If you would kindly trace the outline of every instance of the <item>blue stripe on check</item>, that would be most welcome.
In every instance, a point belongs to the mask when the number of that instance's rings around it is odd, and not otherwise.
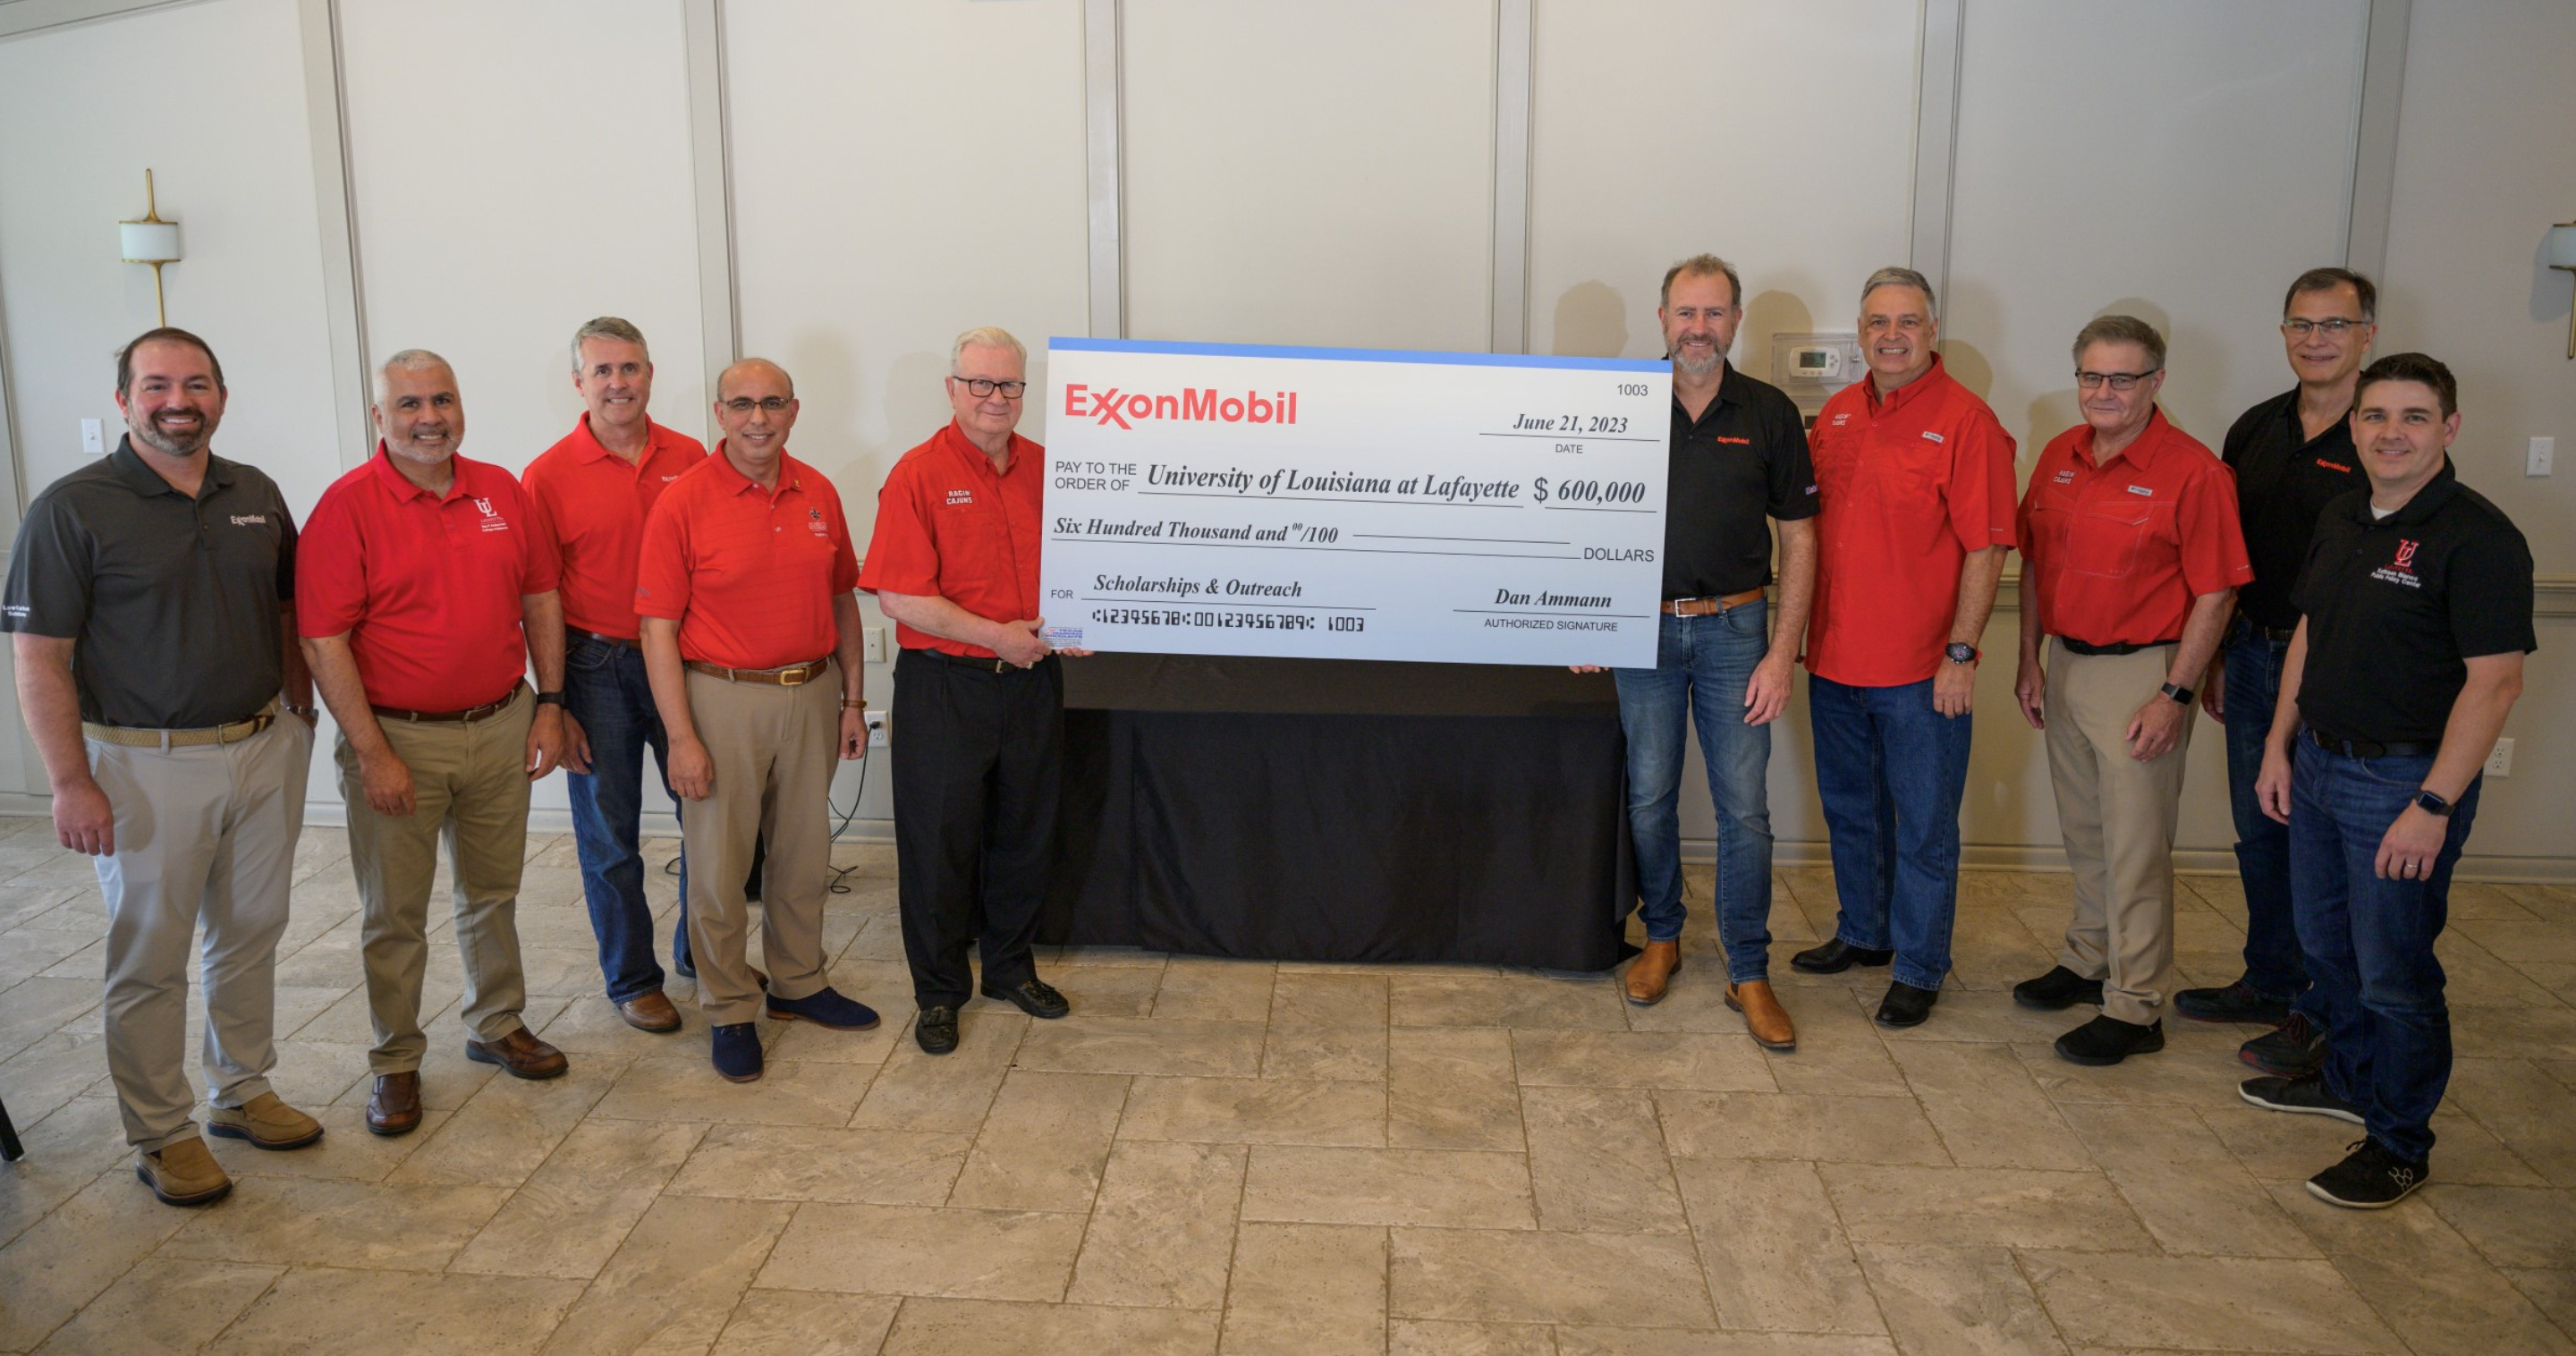
[[[1577,356],[1463,353],[1430,351],[1224,344],[1104,339],[1084,337],[1052,337],[1047,343],[1051,351],[1089,351],[1206,356],[1479,366],[1573,369],[1651,373],[1669,371],[1669,361]]]

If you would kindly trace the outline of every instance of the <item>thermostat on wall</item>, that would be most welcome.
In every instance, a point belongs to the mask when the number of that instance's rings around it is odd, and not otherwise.
[[[1772,382],[1793,397],[1803,411],[1812,414],[1822,406],[1827,396],[1861,376],[1862,366],[1856,334],[1783,334],[1773,335]]]

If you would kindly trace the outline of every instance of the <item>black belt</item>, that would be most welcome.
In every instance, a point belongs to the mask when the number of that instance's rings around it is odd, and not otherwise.
[[[370,710],[381,720],[397,720],[409,723],[472,723],[499,713],[511,705],[525,684],[523,679],[499,700],[465,709],[440,712],[426,712],[371,704]]]
[[[2408,757],[2434,756],[2439,752],[2439,741],[2402,741],[2385,743],[2343,739],[2310,727],[2304,732],[2316,746],[2330,753],[2357,758]]]
[[[2250,629],[2258,633],[2266,640],[2273,643],[2288,644],[2296,637],[2296,625],[2289,627],[2275,627],[2256,625],[2251,625]]]
[[[616,647],[640,651],[640,640],[612,636],[567,625],[564,629],[569,641],[589,640]]]
[[[979,672],[1006,673],[1016,670],[1018,666],[996,656],[963,656],[927,647],[908,647],[902,653],[909,655],[916,655],[947,665],[959,667]],[[1051,654],[1037,662],[1043,663],[1055,657]]]
[[[2105,645],[2097,645],[2061,636],[2058,640],[2072,653],[2088,656],[2125,656],[2161,646],[2178,644],[2178,640],[2169,640],[2147,643],[2117,643]]]

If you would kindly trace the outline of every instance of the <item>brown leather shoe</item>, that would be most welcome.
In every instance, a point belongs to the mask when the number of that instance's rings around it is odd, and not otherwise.
[[[682,1028],[682,1019],[676,1008],[661,990],[653,990],[616,1005],[620,1016],[628,1025],[642,1031],[659,1034],[675,1032]]]
[[[1726,1007],[1744,1014],[1748,1030],[1758,1044],[1767,1049],[1782,1052],[1795,1051],[1796,1041],[1794,1025],[1766,980],[1727,985],[1725,997]]]
[[[472,1038],[467,1039],[465,1053],[470,1060],[499,1066],[516,1078],[538,1080],[559,1077],[568,1070],[568,1059],[560,1050],[541,1040],[522,1027],[495,1041],[487,1042]]]
[[[372,1133],[383,1136],[396,1136],[409,1133],[418,1127],[422,1118],[419,1075],[415,1070],[398,1073],[378,1075],[365,1112],[366,1126]]]
[[[1677,941],[1649,941],[1628,969],[1624,982],[1625,998],[1632,1005],[1649,1006],[1661,1001],[1666,995],[1671,977],[1682,967]]]

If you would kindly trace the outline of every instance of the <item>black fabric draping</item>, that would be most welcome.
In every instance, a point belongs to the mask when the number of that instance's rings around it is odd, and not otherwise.
[[[1466,961],[1597,972],[1621,959],[1621,918],[1634,896],[1634,871],[1623,808],[1623,748],[1612,679],[1540,667],[1100,654],[1067,662],[1063,846],[1040,941],[1133,946],[1191,954],[1319,961]]]

